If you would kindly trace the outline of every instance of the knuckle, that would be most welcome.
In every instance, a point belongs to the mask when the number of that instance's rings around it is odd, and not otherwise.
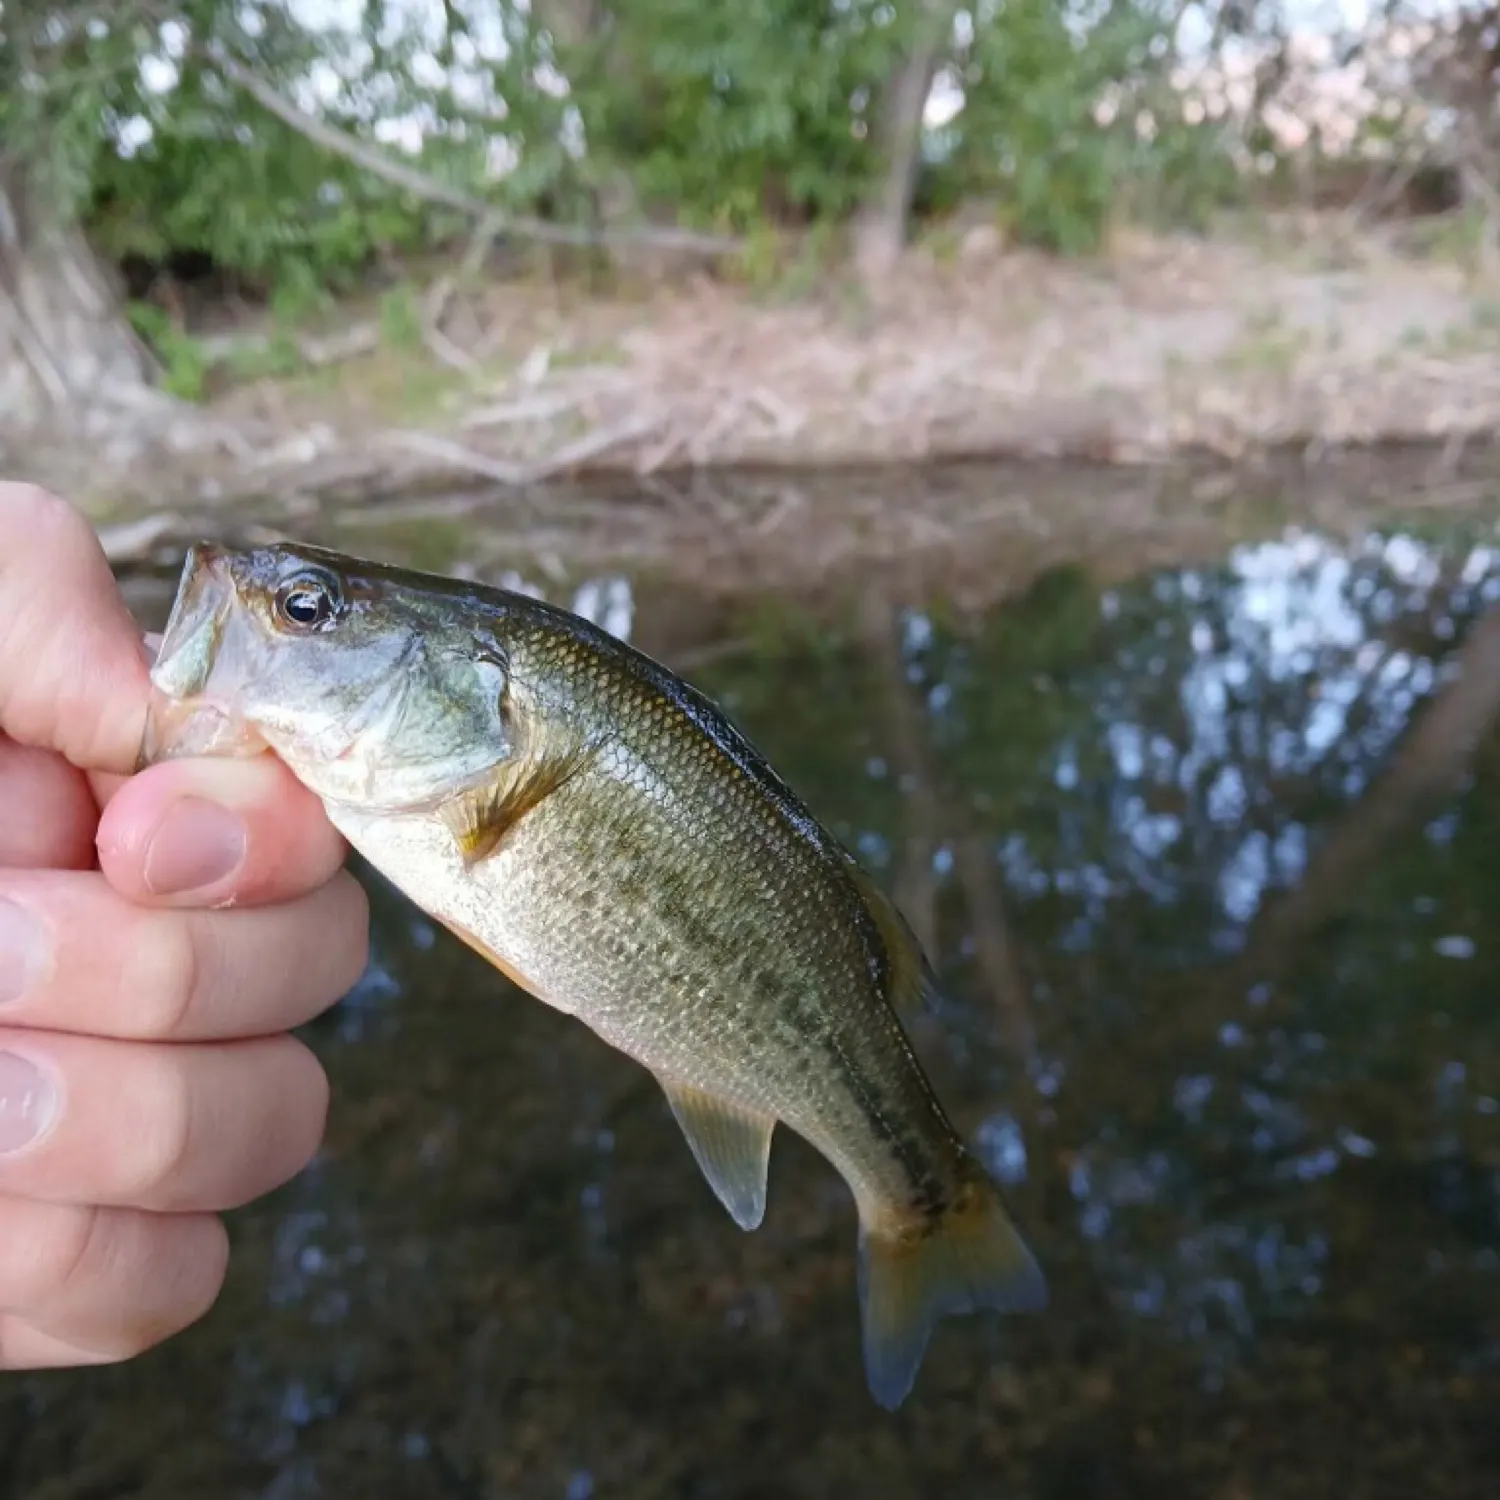
[[[0,1207],[6,1233],[0,1244],[0,1268],[0,1370],[60,1363],[55,1357],[38,1360],[23,1349],[18,1358],[7,1359],[7,1334],[20,1327],[44,1338],[63,1343],[70,1355],[62,1363],[73,1365],[109,1364],[137,1357],[198,1320],[214,1305],[225,1281],[229,1256],[228,1236],[218,1216],[201,1214],[163,1216],[107,1207],[66,1207],[14,1203]],[[13,1252],[18,1241],[26,1250],[22,1259]]]
[[[91,1267],[97,1265],[103,1252],[106,1215],[101,1208],[62,1207],[48,1204],[28,1203],[7,1206],[5,1242],[9,1251],[0,1262],[0,1308],[25,1316],[67,1299],[74,1288],[88,1279]]]
[[[164,1040],[185,1035],[206,965],[201,945],[209,940],[201,925],[191,920],[192,913],[161,912],[148,914],[132,948],[140,973],[132,986],[137,1008],[135,1031],[141,1039]]]
[[[192,1093],[182,1067],[169,1058],[153,1066],[145,1093],[143,1116],[136,1132],[120,1186],[122,1200],[138,1207],[171,1207],[181,1196],[193,1149],[194,1127]]]
[[[50,1273],[50,1283],[35,1305],[42,1306],[54,1301],[67,1302],[98,1275],[110,1256],[108,1244],[112,1216],[104,1208],[93,1206],[69,1211],[54,1233],[56,1241]]]
[[[287,1184],[303,1172],[318,1153],[325,1134],[331,1090],[325,1073],[315,1054],[298,1039],[284,1035],[249,1045],[257,1049],[256,1065],[262,1080],[264,1099],[277,1101],[274,1105],[257,1101],[254,1120],[246,1120],[244,1152],[232,1185],[214,1201],[216,1209],[238,1209]]]
[[[201,1310],[206,1310],[217,1297],[226,1280],[230,1257],[230,1240],[225,1224],[217,1215],[199,1216],[198,1222],[207,1241],[201,1246],[200,1265],[202,1269]]]
[[[229,1251],[228,1238],[222,1222],[215,1217],[176,1218],[159,1225],[153,1239],[152,1264],[142,1269],[157,1278],[160,1285],[170,1285],[171,1295],[139,1307],[136,1315],[106,1335],[99,1352],[111,1360],[131,1359],[162,1343],[204,1317],[218,1298],[227,1273]]]
[[[215,1303],[226,1281],[230,1256],[229,1237],[223,1221],[216,1216],[206,1216],[198,1221],[194,1247],[195,1253],[194,1284],[184,1302],[185,1317],[182,1326],[195,1321],[204,1315]]]
[[[311,1125],[310,1138],[307,1154],[308,1160],[318,1151],[325,1136],[331,1102],[331,1084],[324,1068],[312,1051],[299,1041],[295,1044],[306,1054],[309,1074],[309,1089],[312,1106],[309,1112]]]
[[[279,1039],[277,1044],[284,1049],[284,1065],[289,1097],[295,1097],[299,1102],[296,1118],[298,1127],[292,1142],[291,1154],[297,1158],[292,1174],[301,1170],[317,1151],[323,1139],[330,1105],[331,1089],[327,1074],[315,1053],[301,1039],[288,1035]]]
[[[294,1130],[286,1141],[287,1179],[299,1173],[317,1153],[324,1139],[330,1107],[331,1087],[325,1070],[314,1052],[299,1039],[288,1036],[280,1040],[286,1050],[286,1068],[291,1086],[288,1093],[298,1101]]]

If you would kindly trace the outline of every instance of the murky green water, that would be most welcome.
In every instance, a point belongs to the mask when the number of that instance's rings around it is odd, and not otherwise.
[[[129,1367],[8,1382],[0,1391],[0,1496],[403,1499],[493,1497],[994,1497],[1494,1496],[1500,1487],[1500,803],[1500,554],[1379,537],[1349,551],[1306,537],[1244,549],[1216,567],[1160,572],[1102,594],[1080,576],[1050,574],[1021,601],[974,622],[872,599],[844,624],[801,622],[762,601],[692,673],[738,717],[820,814],[896,892],[933,947],[948,998],[918,1038],[940,1088],[1001,1179],[1054,1288],[1044,1317],[944,1324],[908,1405],[892,1418],[867,1397],[857,1341],[853,1205],[835,1172],[785,1131],[778,1133],[765,1226],[745,1236],[715,1203],[648,1076],[572,1022],[519,994],[378,882],[374,963],[354,994],[313,1030],[336,1090],[328,1148],[303,1179],[232,1220],[237,1254],[225,1299],[205,1325]],[[682,621],[681,603],[616,590],[612,622],[650,647],[658,612]]]

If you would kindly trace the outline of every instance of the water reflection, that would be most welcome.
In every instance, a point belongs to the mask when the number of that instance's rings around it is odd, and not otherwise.
[[[942,971],[947,1001],[918,1033],[944,1095],[1007,1191],[1055,1287],[1044,1318],[945,1326],[906,1410],[891,1420],[868,1403],[859,1366],[848,1191],[808,1149],[779,1134],[765,1227],[742,1236],[709,1196],[650,1079],[576,1026],[515,994],[375,877],[376,955],[355,993],[311,1032],[335,1079],[334,1126],[316,1166],[274,1200],[237,1216],[235,1276],[219,1313],[195,1333],[131,1368],[18,1382],[0,1400],[0,1495],[507,1496],[993,1496],[1494,1494],[1500,1474],[1500,1051],[1494,925],[1500,839],[1499,554],[1386,535],[1346,550],[1314,535],[1237,550],[1221,567],[1166,571],[1100,595],[1082,576],[1059,572],[974,628],[876,597],[857,621],[816,634],[791,629],[694,674],[736,713],[808,799],[901,897]],[[650,610],[617,578],[572,599],[619,634],[648,631]]]

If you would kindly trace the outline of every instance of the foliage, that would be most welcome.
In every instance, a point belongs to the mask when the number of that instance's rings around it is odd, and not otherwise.
[[[184,400],[197,400],[203,396],[209,365],[199,341],[177,328],[163,310],[148,303],[136,301],[128,304],[127,313],[134,330],[155,349],[162,366],[162,389]]]
[[[580,108],[585,128],[605,161],[627,170],[643,198],[681,206],[693,220],[742,231],[761,218],[801,220],[844,218],[862,201],[878,168],[866,130],[876,87],[900,55],[919,7],[795,0],[755,0],[747,5],[702,4],[699,0],[655,0],[652,5],[623,7],[606,45],[591,47],[580,73]]]
[[[0,0],[0,171],[24,170],[33,196],[84,222],[104,255],[160,263],[195,252],[253,289],[306,303],[381,264],[470,233],[470,218],[391,184],[246,91],[245,75],[348,140],[416,165],[430,180],[508,210],[580,225],[636,216],[735,231],[768,244],[785,227],[838,228],[876,198],[885,178],[883,109],[923,30],[953,20],[937,59],[937,93],[955,101],[952,116],[925,131],[919,212],[985,199],[1016,238],[1068,252],[1090,252],[1122,214],[1196,225],[1235,191],[1273,134],[1273,107],[1295,105],[1285,9],[1277,5],[1149,0],[690,0],[366,0],[312,8],[285,0],[123,0],[107,6]],[[1172,82],[1189,58],[1191,32],[1211,62],[1227,44],[1260,49],[1249,115],[1233,122]],[[1406,139],[1406,112],[1382,110],[1366,126],[1388,156]],[[1456,7],[1478,25],[1487,6]]]

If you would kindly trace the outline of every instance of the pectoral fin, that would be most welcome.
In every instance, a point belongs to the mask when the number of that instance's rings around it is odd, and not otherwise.
[[[585,745],[561,751],[522,755],[501,765],[489,779],[452,797],[437,810],[455,838],[468,868],[492,855],[508,833],[528,813],[575,775],[588,762],[593,750]]]
[[[769,1154],[776,1117],[752,1112],[694,1087],[660,1080],[674,1115],[699,1165],[717,1196],[740,1227],[750,1231],[760,1225],[765,1209]]]

